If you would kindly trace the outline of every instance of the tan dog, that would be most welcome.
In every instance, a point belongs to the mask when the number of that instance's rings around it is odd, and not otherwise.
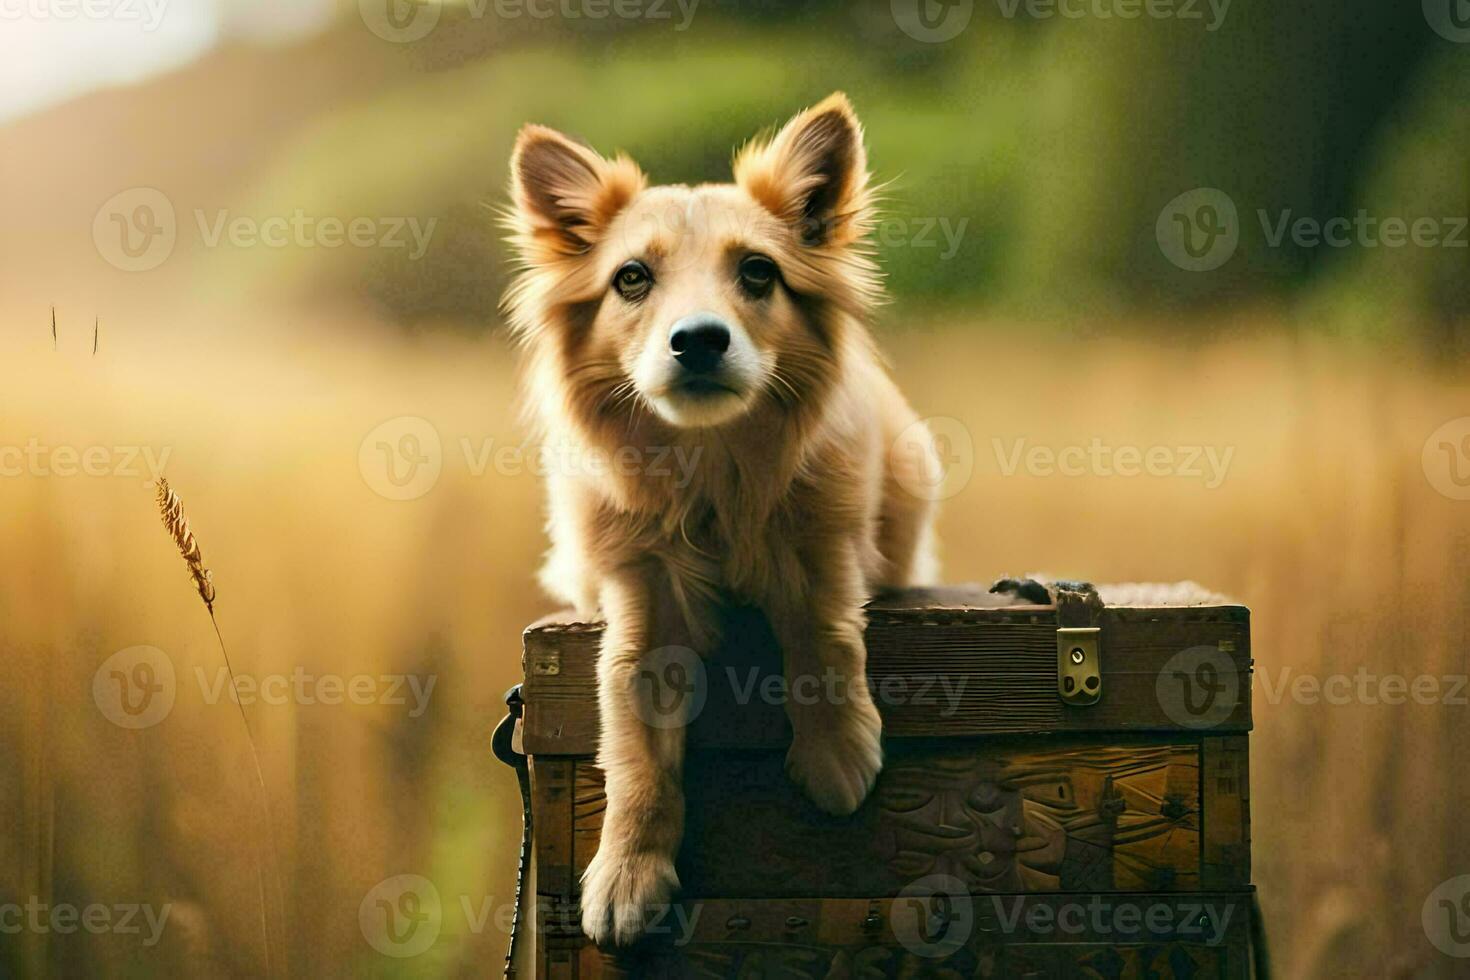
[[[542,580],[554,593],[607,620],[599,662],[601,744],[607,799],[600,847],[582,882],[583,931],[597,942],[629,943],[644,930],[647,911],[670,901],[683,822],[683,727],[647,724],[631,702],[651,651],[683,646],[708,653],[718,603],[750,603],[764,610],[784,651],[786,679],[821,677],[829,697],[787,707],[794,737],[787,759],[789,776],[824,810],[846,815],[862,804],[882,766],[880,719],[866,687],[863,604],[876,588],[909,585],[933,576],[930,503],[907,490],[933,478],[931,441],[883,367],[863,322],[881,289],[866,239],[873,218],[861,128],[846,97],[835,94],[737,155],[733,184],[653,187],[627,157],[608,160],[552,130],[530,125],[520,133],[512,160],[512,239],[525,267],[506,299],[514,330],[527,347],[530,396],[538,427],[568,465],[549,476],[551,554]],[[672,454],[695,463],[687,472],[651,461]]]

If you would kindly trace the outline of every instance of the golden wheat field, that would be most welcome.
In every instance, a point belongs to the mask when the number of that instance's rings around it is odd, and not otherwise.
[[[9,669],[0,694],[0,896],[8,902],[142,907],[138,933],[34,930],[1,936],[0,972],[11,975],[230,976],[487,976],[502,956],[520,827],[515,780],[488,751],[504,690],[518,679],[518,631],[549,607],[531,579],[541,545],[538,480],[519,453],[511,354],[500,341],[451,332],[268,342],[184,340],[165,348],[113,336],[104,357],[74,335],[57,346],[43,324],[14,351],[0,444],[29,450],[1,461],[0,632]],[[1106,580],[1195,578],[1252,606],[1257,674],[1252,789],[1256,872],[1279,976],[1452,976],[1420,925],[1425,900],[1440,881],[1470,871],[1463,758],[1470,747],[1470,710],[1451,678],[1465,675],[1470,618],[1470,503],[1439,492],[1455,460],[1424,448],[1433,431],[1470,411],[1465,374],[1220,323],[1216,341],[1172,348],[1100,327],[1084,335],[1035,339],[1017,325],[984,332],[913,326],[884,334],[899,377],[923,413],[958,420],[949,449],[972,473],[941,518],[946,578],[962,582],[1033,568]],[[395,874],[419,874],[435,883],[446,908],[438,942],[415,959],[383,958],[364,940],[357,913],[372,886]],[[150,465],[159,462],[182,499],[218,593],[214,609],[238,677],[258,687],[243,706],[258,747],[271,816],[264,818],[241,713],[222,686],[220,652],[209,618],[155,510]],[[93,685],[109,657],[138,646],[157,648],[174,674],[172,708],[154,724],[124,728]],[[387,499],[369,433],[404,415],[428,421],[440,441],[438,481],[416,500]],[[1093,445],[1169,449],[1176,473],[1052,472],[1029,451]],[[1300,696],[1295,677],[1444,678],[1433,704]],[[152,935],[144,913],[168,907],[167,925]]]

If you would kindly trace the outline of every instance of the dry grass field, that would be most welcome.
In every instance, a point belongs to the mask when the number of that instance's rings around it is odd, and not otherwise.
[[[1280,978],[1449,978],[1470,970],[1430,941],[1446,924],[1436,887],[1463,874],[1455,924],[1470,929],[1470,689],[1470,410],[1464,249],[1274,246],[1257,220],[1465,216],[1470,50],[1434,20],[1444,5],[1235,2],[1218,32],[1183,18],[1031,16],[1056,4],[924,4],[925,11],[975,11],[961,35],[937,44],[907,32],[893,3],[631,3],[614,8],[700,9],[694,23],[499,13],[608,4],[451,2],[182,0],[72,4],[0,2],[0,319],[0,763],[0,977],[479,977],[499,974],[521,827],[515,778],[489,751],[527,623],[553,608],[533,580],[543,543],[540,482],[514,408],[514,361],[494,313],[511,265],[490,211],[504,204],[513,134],[539,121],[635,156],[657,182],[724,179],[738,143],[840,87],[856,100],[886,201],[880,256],[895,301],[881,312],[881,338],[903,387],[944,438],[951,467],[939,533],[948,581],[1034,571],[1106,581],[1195,579],[1252,607],[1256,664],[1252,779],[1255,870]],[[1207,273],[1176,263],[1158,223],[1191,188],[1223,192],[1242,220],[1238,253]],[[384,956],[362,924],[380,883],[397,874],[426,878],[441,897],[434,942],[412,957]],[[216,631],[156,510],[152,479],[163,472],[180,496],[217,590],[216,619],[244,697],[234,704]],[[425,38],[398,44],[367,16],[382,7],[443,17]],[[89,14],[167,7],[159,33]],[[337,248],[324,228],[365,220],[382,236]],[[422,253],[387,240],[403,221],[425,222]]]
[[[117,337],[94,359],[75,336],[54,352],[45,325],[11,346],[1,444],[33,448],[0,479],[0,636],[8,669],[0,704],[0,901],[169,909],[162,931],[89,933],[31,929],[0,937],[0,975],[257,976],[266,971],[256,862],[277,865],[280,888],[266,887],[274,971],[295,976],[484,976],[499,965],[520,826],[514,779],[488,751],[504,689],[518,679],[518,630],[549,607],[531,580],[541,546],[538,481],[516,447],[511,357],[500,341],[451,333],[368,340],[189,341],[163,348]],[[1435,704],[1379,704],[1384,677],[1464,677],[1470,621],[1470,505],[1435,490],[1421,455],[1431,431],[1470,411],[1466,378],[1379,353],[1354,353],[1220,323],[1218,342],[1171,348],[1098,331],[1073,339],[1027,339],[1025,329],[889,331],[896,372],[923,412],[960,421],[954,456],[974,474],[945,505],[941,532],[949,580],[985,580],[1000,572],[1039,569],[1109,580],[1195,578],[1252,606],[1257,664],[1253,780],[1255,864],[1280,976],[1452,976],[1455,964],[1426,941],[1420,909],[1437,883],[1470,870],[1463,761],[1470,739],[1464,693],[1446,679]],[[271,811],[265,822],[240,713],[220,686],[220,653],[208,618],[155,512],[147,462],[165,458],[219,589],[216,611],[238,675],[262,689],[244,705],[258,744]],[[434,881],[445,908],[437,943],[412,960],[382,957],[359,930],[358,908],[376,882],[406,872]],[[442,444],[438,482],[417,500],[386,500],[366,435],[399,415],[428,419]],[[93,677],[116,652],[153,646],[174,672],[172,709],[148,727],[122,728]],[[1011,461],[1022,447],[1170,447],[1172,475],[1063,474]],[[1369,678],[1340,704],[1300,695],[1299,676]]]

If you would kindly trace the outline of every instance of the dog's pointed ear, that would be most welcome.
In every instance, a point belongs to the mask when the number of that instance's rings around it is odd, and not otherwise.
[[[800,112],[769,140],[756,140],[740,151],[733,166],[736,182],[769,211],[796,227],[802,244],[844,246],[864,236],[871,222],[871,201],[862,127],[847,97],[838,91],[810,109]]]
[[[586,146],[544,126],[528,125],[519,133],[510,164],[515,238],[526,262],[537,263],[585,253],[597,242],[613,218],[645,187],[645,177],[631,159],[621,156],[609,161]]]

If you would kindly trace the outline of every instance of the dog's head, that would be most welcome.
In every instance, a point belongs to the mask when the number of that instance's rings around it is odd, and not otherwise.
[[[512,159],[512,238],[525,268],[506,300],[518,334],[553,359],[580,422],[595,424],[646,411],[674,428],[720,427],[768,406],[787,411],[816,402],[839,368],[846,329],[878,298],[878,277],[865,245],[872,212],[861,127],[845,95],[836,94],[794,118],[771,138],[754,142],[736,155],[733,184],[649,187],[639,168],[625,156],[610,160],[555,131],[534,125],[521,131]]]

